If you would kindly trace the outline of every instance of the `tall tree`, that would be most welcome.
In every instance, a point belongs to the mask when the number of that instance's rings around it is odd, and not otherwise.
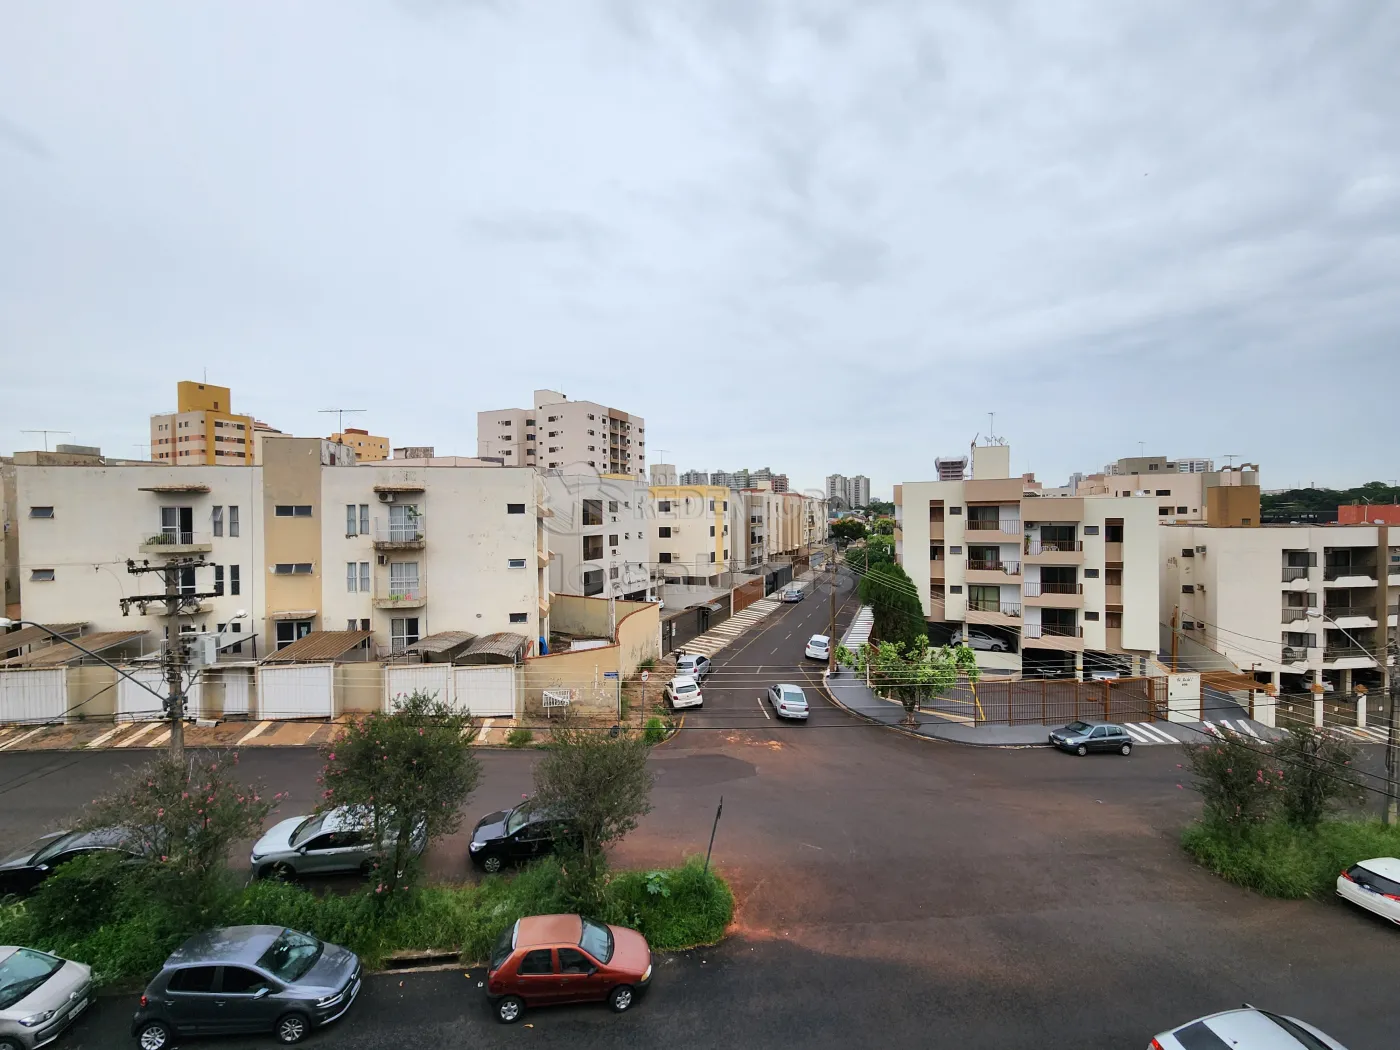
[[[892,561],[872,561],[866,568],[858,590],[859,600],[864,604],[871,606],[874,614],[873,635],[878,641],[897,643],[911,649],[922,635],[926,637],[927,627],[920,600],[914,584],[902,567]]]
[[[866,525],[860,520],[853,518],[843,518],[834,522],[830,527],[831,534],[835,539],[850,542],[864,538],[867,532]]]
[[[898,700],[905,709],[905,724],[914,724],[920,705],[947,693],[961,680],[975,686],[980,677],[974,650],[964,645],[931,649],[926,637],[920,635],[912,646],[884,641],[874,645],[863,645],[853,653],[841,646],[836,656],[840,662],[853,666],[858,674],[866,674],[874,691]]]

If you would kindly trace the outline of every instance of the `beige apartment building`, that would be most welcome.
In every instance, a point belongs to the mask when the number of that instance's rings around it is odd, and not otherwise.
[[[180,572],[177,587],[191,596],[179,617],[182,629],[197,632],[230,631],[255,635],[237,649],[260,658],[316,631],[365,630],[380,651],[397,651],[431,633],[452,630],[479,636],[512,631],[532,643],[548,631],[546,492],[533,470],[451,458],[354,464],[351,451],[318,438],[267,438],[262,465],[179,467],[161,465],[15,466],[17,510],[26,515],[17,548],[25,619],[46,623],[87,623],[96,631],[147,630],[154,646],[166,635],[169,619],[160,603],[122,617],[120,598],[160,589],[159,576],[127,573],[128,560],[161,564],[173,557],[202,557],[207,564]]]
[[[651,596],[651,545],[648,533],[652,526],[653,510],[648,483],[629,475],[566,474],[551,470],[542,475],[548,496],[549,513],[545,520],[550,556],[549,577],[550,593],[641,601]]]
[[[653,576],[658,582],[718,586],[724,573],[729,572],[733,538],[731,534],[731,506],[739,506],[738,496],[725,486],[709,485],[688,486],[679,484],[674,465],[658,464],[653,466],[649,491],[653,518],[647,523]]]
[[[499,459],[505,466],[529,466],[544,470],[561,470],[567,473],[625,474],[646,479],[644,418],[593,402],[568,400],[564,394],[554,390],[536,390],[533,409],[505,409],[478,413],[477,441],[479,457]]]
[[[732,523],[737,537],[735,565],[740,568],[760,565],[773,558],[793,557],[808,553],[825,539],[827,501],[799,493],[774,491],[766,486],[734,492],[735,517]]]
[[[388,437],[372,435],[365,430],[356,428],[347,428],[342,432],[334,433],[327,439],[334,443],[344,445],[352,449],[355,453],[358,461],[363,462],[384,460],[390,458],[391,442]]]
[[[246,466],[255,462],[254,421],[252,417],[232,413],[230,388],[191,381],[180,381],[177,386],[177,406],[174,412],[150,416],[151,460],[172,465]]]
[[[1257,490],[1259,486],[1259,470],[1256,464],[1247,463],[1215,470],[1210,460],[1195,458],[1172,460],[1162,457],[1128,457],[1108,465],[1104,472],[1077,479],[1071,493],[1080,496],[1105,496],[1142,498],[1155,500],[1157,520],[1161,525],[1188,522],[1207,522],[1220,525],[1247,526],[1259,524],[1257,498],[1251,515],[1248,494],[1241,492],[1214,493],[1217,488]],[[1216,518],[1210,517],[1213,502],[1216,508]]]
[[[895,487],[897,558],[915,584],[926,618],[960,632],[977,632],[995,648],[978,648],[979,666],[1002,673],[1135,668],[1156,652],[1158,640],[1157,521],[1153,503],[1130,497],[1046,497],[1027,492],[1025,478],[1009,477],[1010,451],[1006,444],[973,447],[971,478],[909,483]]]
[[[1179,648],[1192,640],[1230,658],[1237,666],[1287,693],[1303,692],[1317,682],[1328,692],[1351,693],[1356,684],[1377,688],[1383,677],[1383,653],[1396,625],[1396,596],[1400,583],[1400,536],[1383,525],[1272,525],[1228,528],[1178,524],[1160,531],[1161,592],[1160,619],[1179,628]]]

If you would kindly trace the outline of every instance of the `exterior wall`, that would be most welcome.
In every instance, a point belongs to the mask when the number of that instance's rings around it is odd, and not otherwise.
[[[1229,486],[1213,486],[1206,490],[1206,524],[1215,527],[1256,527],[1261,521],[1261,492],[1257,485],[1247,486],[1233,485]],[[1202,475],[1187,475],[1198,477]]]
[[[648,529],[651,559],[655,571],[664,578],[677,579],[684,577],[714,579],[726,571],[730,552],[728,530],[731,503],[739,500],[727,488],[718,486],[653,485],[650,489],[654,517]],[[659,530],[664,527],[672,529],[672,536],[662,537]],[[662,504],[669,504],[669,510],[661,510]],[[668,556],[663,565],[663,554]]]
[[[0,583],[0,609],[5,610],[5,615],[18,619],[21,589],[19,571],[19,551],[20,513],[17,498],[15,465],[11,458],[0,459],[0,534]]]
[[[278,619],[310,619],[313,631],[341,625],[335,621],[323,621],[320,616],[322,585],[327,570],[322,558],[322,532],[324,512],[321,497],[320,439],[283,438],[265,443],[263,453],[262,525],[265,537],[265,558],[261,574],[266,592],[266,610],[262,632],[269,652],[275,648]],[[313,572],[306,575],[277,575],[273,567],[280,563],[311,563]],[[311,505],[311,517],[280,517],[275,514],[277,505]],[[283,615],[294,612],[312,615],[291,617]]]
[[[384,665],[377,662],[349,662],[335,665],[334,674],[335,707],[337,715],[349,712],[365,713],[382,710],[384,706]]]
[[[532,410],[510,409],[478,413],[478,455],[502,456],[506,465],[530,465],[545,470],[559,470],[572,474],[587,472],[646,476],[644,418],[593,402],[567,400],[563,394],[552,390],[535,390]]]
[[[615,601],[616,637],[613,645],[583,652],[598,653],[605,649],[617,649],[617,654],[605,671],[620,668],[624,677],[633,674],[641,662],[660,657],[659,644],[660,611],[656,603]],[[579,637],[608,638],[612,632],[608,602],[601,599],[556,595],[551,610],[551,625],[557,631]],[[562,664],[535,664],[531,666],[551,667],[566,666]],[[558,655],[565,656],[581,654],[564,653]]]
[[[166,616],[141,614],[136,607],[124,618],[117,600],[126,595],[158,592],[163,588],[156,574],[137,576],[126,573],[126,559],[154,561],[157,556],[139,551],[143,540],[161,531],[161,506],[189,506],[193,509],[195,537],[206,538],[212,547],[205,557],[210,566],[196,571],[196,590],[214,591],[214,564],[225,566],[225,595],[204,600],[200,613],[182,619],[200,631],[212,631],[242,609],[252,618],[243,630],[255,630],[265,614],[261,468],[240,467],[104,466],[20,466],[15,466],[18,502],[21,507],[54,506],[53,519],[26,519],[19,536],[17,564],[25,586],[25,618],[43,623],[89,621],[94,632],[142,628],[153,632],[147,644],[153,648],[165,634]],[[161,493],[142,490],[172,484],[208,485],[210,492]],[[213,507],[222,507],[225,521],[224,536],[212,536]],[[34,568],[54,568],[53,582],[27,582]],[[240,536],[229,536],[230,507],[239,507]],[[239,566],[240,594],[232,594],[230,566]]]
[[[975,445],[972,450],[972,477],[977,480],[1010,478],[1010,445]]]
[[[1393,526],[1400,526],[1400,505],[1346,505],[1338,507],[1338,525],[1357,525],[1381,523]]]
[[[536,715],[542,713],[542,693],[546,690],[571,690],[573,694],[572,710],[582,714],[597,715],[617,712],[621,678],[613,679],[606,677],[610,673],[620,674],[618,645],[594,649],[531,657],[526,660],[523,676],[523,705],[526,713]]]
[[[1084,536],[1084,568],[1100,569],[1098,579],[1084,579],[1084,610],[1100,610],[1100,621],[1084,621],[1085,649],[1103,650],[1110,648],[1106,640],[1107,566],[1106,521],[1111,518],[1122,519],[1124,530],[1121,552],[1122,582],[1121,588],[1122,620],[1121,648],[1150,654],[1157,651],[1159,635],[1159,534],[1153,506],[1139,499],[1088,498],[1083,500],[1082,524],[1099,526],[1099,536]]]
[[[538,440],[527,440],[537,436],[534,413],[523,409],[504,409],[477,413],[477,430],[478,456],[500,456],[506,466],[535,466],[537,462],[536,453]]]
[[[75,665],[67,668],[68,719],[100,720],[113,718],[116,706],[118,674],[114,669],[100,665]]]
[[[650,545],[647,534],[652,515],[649,487],[644,482],[627,475],[600,476],[592,474],[564,475],[552,472],[544,475],[551,514],[544,522],[550,551],[550,590],[557,594],[585,594],[585,572],[592,571],[603,575],[600,596],[620,598],[629,594],[645,594],[650,586]],[[583,500],[597,500],[601,503],[602,521],[599,525],[584,526]],[[601,539],[601,558],[584,559],[585,536]]]
[[[391,440],[387,437],[371,435],[365,431],[348,427],[344,432],[333,433],[327,440],[337,444],[343,444],[355,451],[357,459],[363,462],[383,460],[390,457]]]

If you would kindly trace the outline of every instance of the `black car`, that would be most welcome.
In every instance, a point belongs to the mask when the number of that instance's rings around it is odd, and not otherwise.
[[[0,859],[0,896],[29,894],[57,868],[76,857],[102,852],[118,854],[126,858],[135,857],[135,852],[127,847],[128,833],[121,829],[106,828],[89,831],[64,831],[48,834]]]
[[[1092,751],[1116,752],[1126,756],[1132,752],[1133,739],[1126,729],[1116,724],[1076,721],[1049,733],[1049,742],[1055,747],[1083,756]]]
[[[469,849],[473,865],[488,873],[500,872],[506,865],[517,864],[552,853],[558,840],[568,838],[572,831],[569,823],[555,814],[535,808],[528,801],[510,810],[490,813],[480,820],[473,831]]]

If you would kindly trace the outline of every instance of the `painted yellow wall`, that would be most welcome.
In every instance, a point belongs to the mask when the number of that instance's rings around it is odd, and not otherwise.
[[[276,624],[270,615],[293,610],[319,610],[321,603],[322,552],[321,539],[321,466],[319,438],[283,438],[263,444],[263,522],[266,607],[269,618],[262,628],[269,652],[275,647]],[[311,562],[313,572],[309,575],[277,575],[272,572],[275,563]],[[278,517],[275,511],[276,505],[312,505],[312,516],[308,518]],[[322,627],[318,616],[313,618],[313,631]]]

